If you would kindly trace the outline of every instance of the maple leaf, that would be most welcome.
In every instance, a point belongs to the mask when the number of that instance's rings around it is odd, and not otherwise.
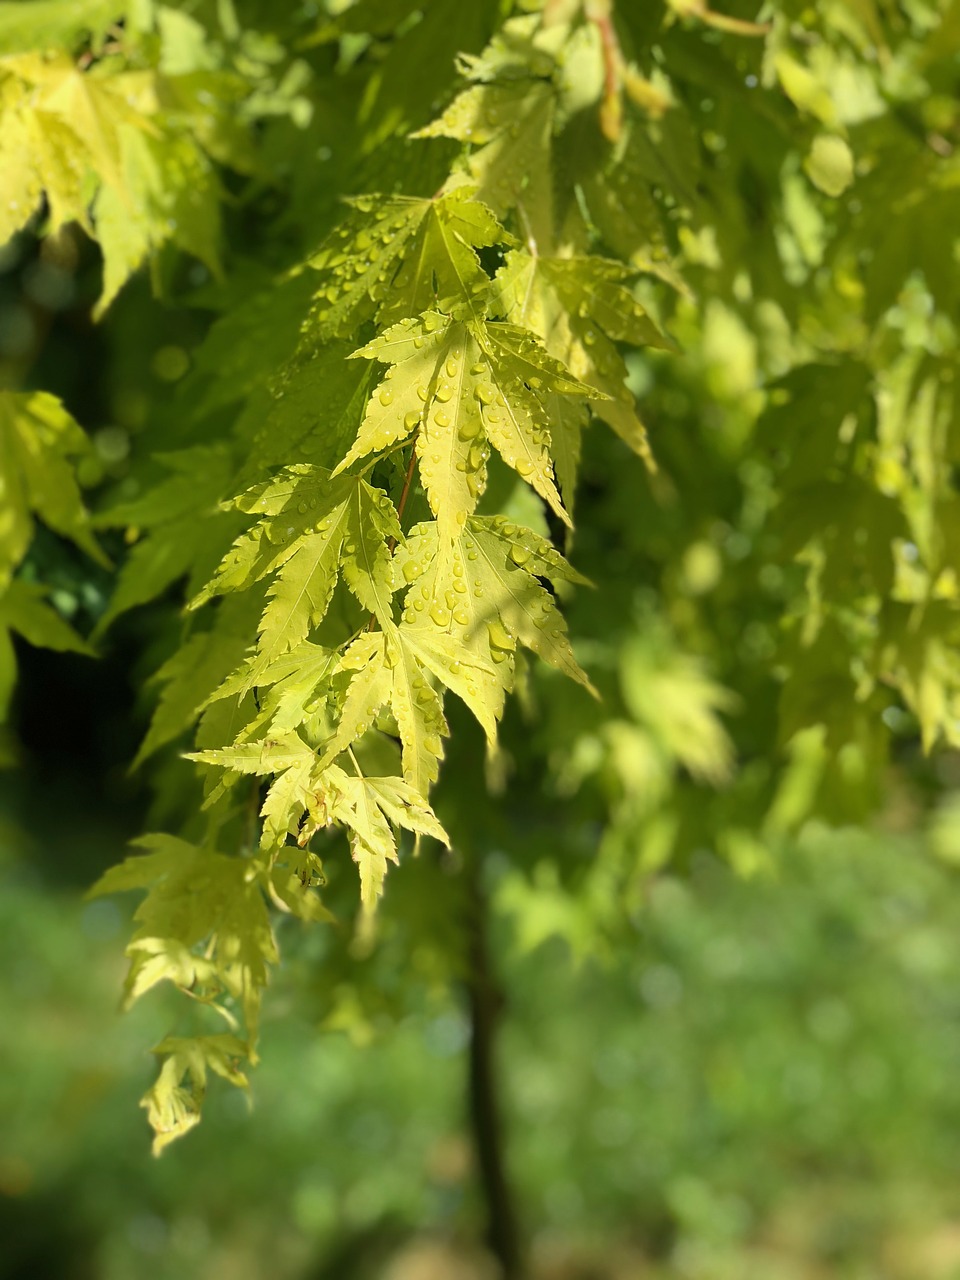
[[[397,845],[393,827],[407,829],[419,835],[428,835],[449,847],[449,838],[429,806],[417,790],[401,778],[351,776],[332,764],[325,769],[317,781],[323,790],[323,822],[329,816],[343,823],[349,830],[352,855],[358,866],[361,885],[361,901],[366,911],[372,911],[381,892],[389,862],[398,863]]]
[[[249,1056],[248,1048],[238,1037],[228,1034],[192,1037],[167,1037],[152,1050],[154,1054],[163,1059],[158,1078],[142,1097],[140,1105],[146,1109],[149,1122],[154,1131],[153,1154],[158,1156],[169,1143],[182,1136],[199,1123],[201,1110],[206,1091],[208,1075],[212,1073],[245,1090],[249,1087],[247,1078],[239,1067],[239,1062]]]
[[[537,18],[525,17],[508,21],[481,56],[460,58],[460,70],[475,83],[458,95],[440,117],[411,136],[418,138],[448,137],[468,144],[470,151],[462,164],[481,198],[501,217],[520,204],[531,236],[545,244],[552,242],[553,212],[552,138],[557,108],[557,93],[549,78],[557,67],[553,55],[536,40]]]
[[[563,620],[553,599],[538,579],[586,582],[545,539],[500,517],[471,517],[459,537],[449,542],[439,537],[436,524],[416,525],[397,557],[398,573],[411,583],[404,602],[401,632],[433,675],[465,701],[492,740],[513,675],[513,654],[519,641],[548,663],[593,691],[589,681],[574,658]]]
[[[0,389],[0,590],[10,580],[13,570],[23,557],[33,535],[33,515],[38,516],[49,528],[70,539],[101,564],[108,564],[92,535],[89,516],[83,504],[70,459],[88,454],[90,442],[56,397],[44,392],[16,393]]]
[[[636,273],[625,265],[595,257],[547,258],[511,250],[496,278],[500,304],[508,318],[537,332],[551,352],[562,360],[575,376],[604,395],[593,408],[638,454],[650,458],[645,430],[637,414],[634,398],[625,384],[627,370],[616,343],[674,349],[672,344],[625,285]],[[567,444],[562,469],[569,490],[579,451],[579,422],[569,414],[560,418],[558,434]]]
[[[334,475],[371,453],[394,447],[415,433],[422,482],[444,536],[455,536],[467,515],[474,511],[485,484],[488,444],[496,448],[510,466],[546,500],[563,522],[571,523],[553,481],[548,418],[540,397],[555,393],[579,398],[594,394],[554,359],[528,333],[513,326],[496,322],[464,323],[430,310],[420,318],[403,320],[355,354],[392,366],[370,400],[356,440]]]
[[[133,917],[137,926],[126,951],[131,963],[125,984],[127,1006],[160,982],[167,981],[213,1004],[225,993],[241,1003],[248,1036],[248,1053],[252,1053],[256,1039],[261,993],[267,979],[267,966],[277,962],[278,955],[255,863],[201,848],[168,834],[151,834],[132,842],[147,851],[109,869],[88,892],[91,897],[135,889],[147,890]]]
[[[93,519],[98,528],[126,527],[138,537],[122,567],[108,607],[100,619],[94,634],[100,636],[121,613],[156,597],[180,577],[188,578],[188,590],[196,591],[206,581],[238,530],[239,522],[236,512],[217,507],[223,495],[228,492],[234,465],[230,447],[221,444],[200,446],[154,456],[154,460],[167,474],[130,502],[117,501],[103,508]]]
[[[0,244],[26,224],[46,194],[52,232],[74,220],[99,241],[104,255],[103,291],[94,312],[101,316],[130,275],[159,247],[171,241],[203,261],[215,276],[219,271],[219,187],[209,158],[190,132],[163,116],[158,106],[163,94],[159,78],[153,72],[97,69],[93,72],[81,70],[67,53],[24,52],[0,59],[0,166],[9,182],[10,196],[0,206]]]
[[[448,731],[441,703],[416,654],[407,644],[404,631],[392,626],[382,632],[362,635],[349,645],[339,662],[339,670],[353,673],[342,702],[335,732],[321,748],[319,767],[324,768],[368,731],[381,707],[390,705],[400,734],[404,778],[424,797],[437,777],[443,750],[441,739]]]
[[[317,725],[324,724],[323,706],[328,692],[326,686],[339,658],[338,653],[309,641],[303,641],[281,656],[274,659],[264,666],[256,653],[248,656],[244,663],[228,676],[205,701],[204,708],[226,698],[241,698],[251,686],[252,672],[259,692],[260,713],[250,727],[254,735],[261,727],[274,737],[297,729],[307,723],[314,738],[320,730]]]
[[[433,199],[363,197],[352,201],[353,211],[309,263],[323,277],[306,330],[312,341],[355,331],[359,323],[370,316],[385,323],[435,307],[453,314],[480,314],[491,284],[481,265],[475,249],[513,241],[491,212],[463,186]]]
[[[260,602],[239,597],[224,603],[225,607],[218,611],[209,630],[191,635],[151,677],[151,683],[162,685],[162,690],[149,727],[131,767],[136,768],[154,752],[189,728],[201,710],[208,704],[223,681],[243,658],[249,644],[249,630],[254,620],[251,616],[251,603],[256,611]]]
[[[386,495],[356,476],[332,476],[323,468],[298,463],[234,499],[232,505],[245,512],[261,514],[261,519],[235,542],[206,587],[190,602],[193,609],[218,594],[245,589],[268,575],[273,575],[268,591],[269,601],[259,624],[258,660],[248,672],[248,688],[254,686],[275,658],[300,643],[323,618],[340,575],[364,608],[386,625],[392,618],[391,601],[390,540],[401,536],[396,512]]]

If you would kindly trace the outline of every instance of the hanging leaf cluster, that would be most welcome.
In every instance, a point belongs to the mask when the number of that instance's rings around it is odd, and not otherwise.
[[[605,924],[673,854],[709,840],[744,871],[762,864],[762,844],[880,776],[891,738],[884,712],[901,703],[925,746],[960,741],[960,587],[956,574],[956,278],[943,227],[957,227],[956,7],[952,0],[754,5],[596,0],[476,0],[451,19],[449,0],[366,0],[283,7],[252,0],[31,0],[0,4],[0,238],[98,246],[103,329],[143,314],[138,268],[202,330],[175,395],[152,407],[145,447],[88,517],[73,466],[91,447],[60,401],[39,390],[0,391],[0,715],[13,695],[13,634],[55,648],[89,649],[54,607],[30,556],[37,524],[106,564],[92,530],[121,550],[114,589],[91,637],[99,644],[126,612],[165,600],[169,627],[156,639],[152,718],[134,764],[159,777],[163,826],[94,890],[139,890],[127,999],[167,981],[188,996],[199,1026],[159,1044],[160,1075],[145,1099],[158,1149],[196,1124],[210,1074],[244,1087],[281,917],[331,923],[323,865],[348,867],[366,941],[392,868],[425,841],[449,847],[456,828],[435,797],[462,703],[496,775],[510,696],[547,688],[540,709],[559,790],[603,789],[610,824],[577,886]],[[690,798],[700,784],[723,789],[713,806]],[[697,383],[696,412],[675,408]]]

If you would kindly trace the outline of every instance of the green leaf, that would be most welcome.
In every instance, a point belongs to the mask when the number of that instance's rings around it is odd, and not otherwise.
[[[101,565],[107,562],[92,535],[89,518],[83,504],[70,459],[84,456],[89,450],[88,439],[57,398],[44,392],[14,393],[0,389],[0,585],[1,591],[28,548],[33,534],[33,515],[58,533],[70,539]]]
[[[388,863],[399,863],[396,839],[391,825],[436,839],[449,847],[449,838],[423,797],[402,779],[390,777],[353,777],[334,766],[329,766],[318,781],[325,790],[328,813],[349,829],[353,857],[359,868],[361,887],[361,901],[366,911],[372,911],[382,891]]]
[[[148,730],[131,767],[136,768],[153,753],[188,729],[227,675],[235,669],[245,654],[249,643],[250,610],[248,600],[228,601],[218,613],[211,630],[191,635],[154,674],[151,680],[164,686]]]
[[[457,540],[449,543],[438,536],[436,525],[419,525],[411,533],[397,563],[403,577],[412,583],[405,598],[402,627],[432,673],[466,701],[492,741],[495,721],[501,716],[505,694],[512,686],[513,656],[518,641],[592,691],[592,686],[573,656],[563,619],[539,578],[577,582],[585,581],[543,538],[500,517],[472,517]]]
[[[46,587],[20,580],[14,580],[0,596],[0,626],[16,632],[32,645],[61,652],[71,651],[95,657],[95,651],[61,616],[44,601],[49,591]]]
[[[93,208],[96,233],[104,255],[103,291],[94,310],[95,317],[102,316],[126,281],[156,250],[170,240],[205,264],[214,276],[220,275],[219,250],[220,226],[218,185],[211,163],[192,137],[171,131],[146,133],[142,128],[129,125],[118,130],[122,171],[111,182],[106,174]]]
[[[321,341],[354,330],[362,320],[375,316],[382,324],[434,308],[454,314],[481,314],[490,281],[481,266],[475,249],[512,241],[485,205],[472,199],[469,192],[461,188],[429,200],[365,197],[353,201],[354,211],[309,263],[322,277],[306,332]]]
[[[5,722],[15,685],[17,670],[16,655],[10,634],[17,633],[33,645],[62,652],[69,651],[95,656],[94,651],[45,601],[47,588],[20,580],[14,580],[4,591],[0,591],[0,726]]]
[[[472,148],[465,162],[466,171],[476,187],[477,195],[499,218],[519,206],[534,238],[548,244],[552,237],[552,195],[551,146],[557,94],[551,85],[542,81],[521,80],[509,82],[476,85],[462,92],[438,119],[412,136],[421,138],[448,137],[469,144]]]
[[[327,470],[304,463],[287,468],[280,476],[249,489],[232,503],[243,512],[263,514],[261,519],[234,543],[209,583],[190,603],[194,609],[216,595],[245,589],[268,575],[274,575],[268,590],[269,599],[259,626],[258,662],[248,671],[248,688],[256,684],[275,659],[304,640],[324,617],[340,574],[361,605],[385,624],[392,620],[389,540],[401,536],[395,510],[384,494],[356,476],[332,476]]]
[[[72,49],[80,37],[89,34],[98,38],[132,6],[117,0],[30,0],[29,5],[22,0],[5,0],[0,6],[0,54],[31,50]]]
[[[278,962],[278,953],[260,883],[260,871],[256,863],[200,848],[166,833],[142,837],[133,843],[149,851],[108,870],[89,892],[92,897],[139,888],[147,891],[134,916],[137,927],[126,951],[131,963],[125,985],[127,1006],[160,982],[167,981],[215,1006],[226,995],[241,1006],[247,1029],[247,1054],[254,1054],[261,995],[267,980],[267,966]]]
[[[854,160],[849,145],[839,136],[828,134],[819,134],[813,141],[810,151],[804,161],[804,168],[813,183],[826,194],[833,197],[840,197],[854,181]]]
[[[500,304],[507,317],[518,325],[529,327],[546,342],[548,350],[562,361],[581,381],[599,392],[594,412],[606,421],[640,456],[649,456],[645,429],[637,414],[634,399],[625,384],[627,370],[616,343],[672,349],[674,344],[665,336],[625,286],[635,273],[621,264],[594,257],[536,258],[520,250],[508,254],[496,280]],[[576,467],[573,459],[579,456],[579,424],[571,413],[560,417],[559,435],[564,436],[562,465],[568,490]]]
[[[525,331],[503,323],[464,324],[432,311],[418,319],[401,321],[356,354],[390,364],[390,370],[370,400],[358,437],[337,472],[370,453],[394,447],[415,433],[422,482],[443,535],[454,537],[475,508],[486,482],[487,442],[497,448],[509,465],[546,500],[561,519],[570,524],[553,481],[548,419],[540,397],[552,394],[582,397],[592,394]]]
[[[335,732],[322,748],[318,767],[322,770],[361,738],[373,724],[379,710],[388,704],[394,713],[401,740],[403,774],[408,783],[425,796],[436,779],[443,750],[441,738],[449,732],[440,701],[414,651],[407,645],[404,631],[391,626],[386,632],[365,634],[353,641],[341,658],[339,669],[352,675],[342,702]]]
[[[245,1090],[249,1087],[247,1079],[238,1065],[248,1054],[247,1046],[235,1035],[221,1034],[188,1038],[166,1037],[153,1051],[163,1062],[157,1079],[141,1100],[155,1135],[152,1149],[155,1156],[159,1156],[168,1144],[182,1136],[199,1123],[202,1104],[206,1093],[208,1075],[212,1073]]]

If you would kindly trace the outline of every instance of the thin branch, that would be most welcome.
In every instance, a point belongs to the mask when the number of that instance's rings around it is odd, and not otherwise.
[[[404,482],[397,508],[398,521],[402,521],[403,515],[410,491],[416,463],[416,445],[419,431],[415,431],[411,439],[411,451]],[[388,540],[388,546],[392,555],[396,545],[396,539],[392,538]]]

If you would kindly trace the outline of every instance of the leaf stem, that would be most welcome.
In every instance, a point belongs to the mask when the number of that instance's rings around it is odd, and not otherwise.
[[[617,34],[613,22],[613,9],[612,0],[593,0],[585,5],[585,15],[588,21],[595,25],[600,37],[604,70],[604,91],[600,114],[601,130],[609,142],[616,143],[619,139],[622,127],[622,100],[621,95],[623,59]]]
[[[402,521],[405,508],[410,492],[416,461],[416,445],[419,431],[415,431],[411,439],[411,451],[404,482],[397,508],[398,521]],[[396,548],[396,539],[391,537],[387,542],[391,555]]]

